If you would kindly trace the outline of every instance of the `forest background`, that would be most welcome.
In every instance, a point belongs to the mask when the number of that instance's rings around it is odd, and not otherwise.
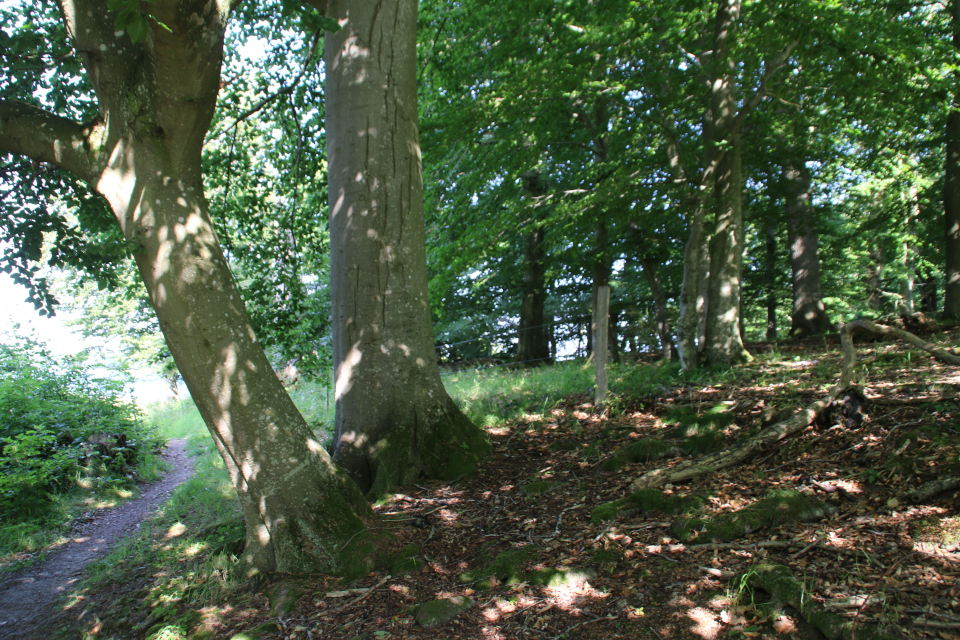
[[[596,366],[595,405],[605,402],[605,360],[680,356],[684,370],[750,361],[744,342],[821,334],[862,315],[929,313],[954,321],[960,313],[960,118],[956,109],[956,59],[960,26],[955,5],[891,2],[745,3],[727,1],[656,4],[633,2],[548,3],[498,7],[422,2],[416,24],[415,100],[424,175],[425,265],[432,325],[430,362],[533,365],[591,353]],[[256,335],[275,368],[324,379],[350,359],[335,345],[339,313],[329,283],[344,275],[330,261],[342,245],[326,212],[343,192],[327,162],[332,105],[321,57],[323,40],[343,27],[325,12],[284,3],[239,6],[229,24],[207,132],[197,141],[207,211]],[[81,310],[87,334],[120,337],[129,354],[174,378],[179,374],[152,314],[161,311],[155,288],[145,297],[131,260],[142,254],[115,201],[84,173],[32,151],[16,129],[42,110],[85,122],[112,109],[128,115],[132,148],[166,132],[143,114],[155,107],[133,92],[118,101],[104,76],[89,75],[92,49],[74,45],[70,11],[51,3],[4,4],[2,112],[8,155],[3,165],[3,269],[28,289],[40,312],[53,313],[58,296]],[[110,2],[104,5],[127,49],[144,46],[162,60],[168,3]],[[337,458],[365,492],[392,488],[410,477],[374,454],[350,465]],[[460,427],[453,440],[483,450],[457,416],[442,407]],[[418,458],[415,471],[445,475],[438,471]],[[216,439],[216,407],[204,414]],[[235,462],[239,488],[249,481]],[[335,441],[350,432],[337,422]],[[253,553],[250,563],[273,563]]]

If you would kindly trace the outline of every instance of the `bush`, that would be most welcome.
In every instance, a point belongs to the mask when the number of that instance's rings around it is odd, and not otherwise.
[[[155,432],[144,425],[138,408],[122,398],[122,383],[94,376],[83,357],[72,357],[55,360],[42,344],[29,340],[20,340],[12,344],[0,344],[0,511],[8,518],[20,519],[35,515],[46,508],[54,495],[71,487],[75,480],[83,476],[128,482],[133,476],[133,469],[149,451],[160,444]]]

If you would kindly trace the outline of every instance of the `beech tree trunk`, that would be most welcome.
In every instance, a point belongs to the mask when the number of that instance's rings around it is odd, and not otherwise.
[[[786,163],[782,173],[786,195],[786,213],[790,247],[790,255],[793,295],[791,334],[799,337],[827,333],[833,329],[822,300],[819,249],[819,238],[815,213],[811,205],[809,175],[805,169]]]
[[[945,135],[946,141],[945,175],[943,196],[945,231],[945,266],[944,317],[960,321],[960,96],[960,87],[955,87],[953,101],[947,118]],[[950,5],[954,47],[960,51],[960,0],[953,0]]]
[[[521,302],[518,341],[517,361],[532,366],[544,365],[551,360],[549,336],[545,322],[546,284],[546,268],[544,244],[545,230],[539,223],[538,211],[535,204],[533,213],[534,228],[526,233],[524,240],[523,296]],[[543,196],[547,191],[538,171],[532,171],[523,176],[523,189],[532,198]]]
[[[62,3],[62,13],[98,98],[100,114],[96,120],[81,125],[24,104],[0,100],[0,149],[56,165],[79,176],[107,201],[125,237],[140,247],[135,259],[173,358],[217,446],[240,498],[247,536],[243,559],[249,573],[322,571],[357,576],[369,571],[373,548],[364,523],[373,515],[355,484],[339,473],[283,388],[257,340],[213,229],[203,191],[201,148],[215,108],[219,86],[223,39],[230,7],[228,1],[160,0],[149,7],[170,32],[151,23],[145,41],[134,45],[125,33],[117,31],[106,0],[76,0]]]
[[[333,458],[371,497],[409,483],[421,475],[442,479],[466,475],[490,448],[482,432],[465,417],[443,389],[435,357],[428,296],[417,101],[416,48],[417,0],[332,0],[326,14],[340,22],[344,31],[326,35],[326,128],[328,149],[334,366],[336,371],[336,424]]]
[[[593,350],[595,370],[595,405],[599,407],[605,403],[608,388],[607,380],[608,344],[610,289],[609,281],[610,267],[607,251],[607,229],[604,223],[600,223],[597,228],[595,237],[597,254],[593,268],[593,291],[592,320]]]
[[[708,293],[705,347],[708,362],[712,364],[732,364],[750,360],[751,356],[744,348],[740,330],[740,288],[744,243],[742,196],[741,146],[737,120],[738,106],[734,79],[735,67],[732,55],[740,14],[741,0],[719,0],[715,23],[712,67],[714,72],[711,84],[711,109],[715,139],[723,143],[715,174],[716,226],[710,249],[710,281]]]

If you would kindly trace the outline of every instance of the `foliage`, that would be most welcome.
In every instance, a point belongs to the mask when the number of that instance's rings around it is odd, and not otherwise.
[[[56,359],[39,343],[25,339],[0,345],[0,421],[0,508],[9,518],[20,519],[41,515],[59,493],[68,491],[80,477],[94,477],[101,481],[127,483],[134,477],[134,470],[160,442],[157,434],[143,423],[139,410],[122,398],[122,385],[116,381],[96,377],[82,356]]]

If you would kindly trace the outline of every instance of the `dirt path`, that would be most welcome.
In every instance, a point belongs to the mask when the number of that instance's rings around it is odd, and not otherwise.
[[[48,614],[55,601],[78,581],[87,564],[105,555],[113,545],[138,527],[140,523],[151,516],[170,496],[175,488],[187,480],[193,472],[193,459],[185,455],[185,440],[171,440],[163,457],[173,465],[173,469],[161,480],[142,487],[141,496],[113,510],[95,514],[93,518],[76,525],[70,534],[70,540],[67,545],[53,553],[40,565],[6,578],[0,586],[0,640],[28,640],[50,637],[40,628],[52,618]]]

